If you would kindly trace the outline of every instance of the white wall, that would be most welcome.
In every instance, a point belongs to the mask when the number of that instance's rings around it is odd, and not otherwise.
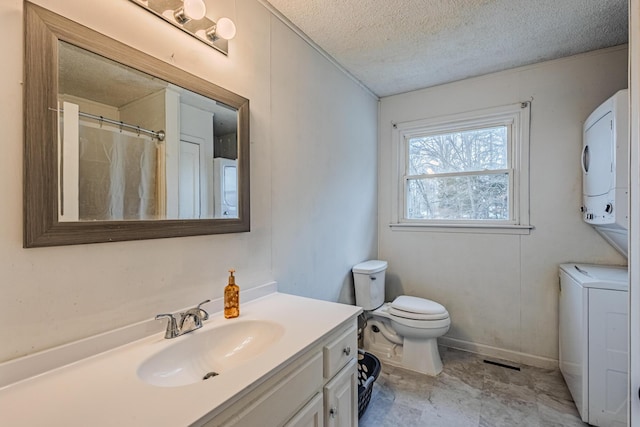
[[[228,268],[236,268],[239,285],[245,289],[275,278],[283,291],[330,300],[352,301],[350,266],[375,255],[390,262],[388,297],[404,293],[436,299],[446,305],[452,316],[451,342],[518,359],[521,352],[529,363],[557,359],[557,264],[568,261],[624,264],[624,260],[579,218],[581,124],[592,109],[626,83],[626,48],[615,48],[382,99],[380,114],[378,184],[376,180],[376,102],[254,0],[206,2],[211,8],[225,7],[239,27],[227,58],[128,2],[87,2],[79,0],[36,0],[39,4],[246,97],[251,101],[251,139],[252,229],[249,233],[34,249],[22,249],[22,108],[22,0],[5,0],[0,5],[0,47],[5,57],[0,72],[3,99],[0,116],[4,144],[0,164],[0,327],[0,362],[101,332],[222,295]],[[507,104],[533,98],[531,148],[531,220],[536,229],[526,236],[390,231],[390,123]]]
[[[375,216],[376,100],[323,59],[254,0],[228,0],[206,1],[210,8],[223,8],[236,22],[238,30],[227,58],[127,1],[37,0],[36,3],[250,99],[251,117],[251,233],[31,249],[22,249],[22,74],[23,6],[21,0],[4,0],[0,5],[0,49],[4,55],[0,72],[3,101],[0,105],[0,126],[3,130],[3,151],[0,161],[0,303],[0,362],[115,328],[222,295],[228,268],[236,268],[238,284],[246,289],[276,278],[286,291],[337,300],[344,286],[345,263],[376,253]],[[339,234],[349,240],[336,247],[324,242],[325,234],[334,238]],[[298,231],[274,238],[287,224],[296,224]],[[312,256],[285,256],[286,252],[305,254],[311,241],[315,249]],[[359,192],[359,203],[348,203],[354,191]],[[365,150],[367,162],[357,161]],[[313,271],[316,277],[307,277],[306,271]]]
[[[274,274],[286,292],[323,299],[354,303],[351,266],[376,255],[377,150],[371,148],[370,141],[376,139],[377,117],[377,103],[357,95],[362,91],[314,50],[304,49],[305,41],[290,36],[290,30],[274,18],[272,22],[272,97],[273,149],[272,154],[273,176],[273,256]],[[293,57],[289,52],[305,52],[300,56]]]
[[[581,178],[580,159],[582,123],[593,109],[618,90],[627,86],[627,50],[625,46],[594,52],[381,99],[379,130],[379,257],[389,261],[387,298],[404,293],[433,299],[445,305],[450,312],[452,324],[445,343],[522,362],[551,366],[558,357],[557,337],[558,265],[564,262],[575,261],[608,264],[625,264],[625,260],[590,227],[581,220]],[[451,233],[427,231],[391,231],[391,122],[403,122],[531,100],[530,181],[530,207],[531,223],[535,228],[530,235]]]

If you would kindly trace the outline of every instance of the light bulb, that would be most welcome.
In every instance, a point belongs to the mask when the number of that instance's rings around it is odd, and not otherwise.
[[[232,20],[225,17],[221,17],[216,23],[216,35],[224,39],[229,40],[234,38],[236,34],[236,27]]]
[[[206,11],[206,6],[203,0],[184,0],[183,5],[184,10],[184,14],[189,18],[195,20],[199,20],[205,17]]]

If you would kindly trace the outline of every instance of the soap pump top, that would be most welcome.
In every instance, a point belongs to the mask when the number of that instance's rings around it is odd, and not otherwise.
[[[229,270],[230,275],[228,279],[228,283],[224,291],[224,318],[234,318],[239,316],[239,287],[235,283],[235,279],[234,274],[235,270]]]

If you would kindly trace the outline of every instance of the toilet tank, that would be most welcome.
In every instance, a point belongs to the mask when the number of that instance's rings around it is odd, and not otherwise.
[[[352,269],[354,281],[356,304],[366,310],[373,310],[379,307],[384,303],[385,293],[385,274],[387,267],[387,262],[379,260],[371,260],[355,265]]]

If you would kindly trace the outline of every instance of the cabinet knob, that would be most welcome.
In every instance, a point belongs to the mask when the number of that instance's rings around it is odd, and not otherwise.
[[[351,350],[350,346],[348,346],[343,349],[343,351],[344,355],[349,356],[351,352]]]
[[[337,413],[337,408],[331,408],[329,412],[329,413],[331,417],[331,418],[335,418]]]

